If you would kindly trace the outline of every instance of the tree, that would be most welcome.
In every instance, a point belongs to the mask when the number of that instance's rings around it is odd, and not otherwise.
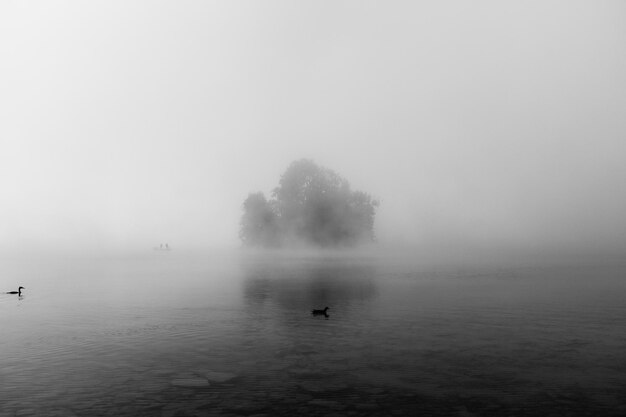
[[[320,246],[353,245],[360,242],[374,239],[373,231],[375,212],[378,202],[362,191],[352,191],[348,182],[334,171],[317,165],[312,160],[302,159],[292,163],[280,178],[279,185],[272,192],[272,199],[267,201],[262,193],[251,194],[244,203],[244,214],[242,218],[240,237],[245,244],[254,245],[274,245],[287,243],[295,240]]]
[[[257,193],[251,193],[243,203],[244,214],[241,219],[240,226],[240,237],[244,244],[254,246],[262,245],[263,246],[275,246],[278,242],[278,231],[276,221],[276,216],[269,203],[261,192]]]

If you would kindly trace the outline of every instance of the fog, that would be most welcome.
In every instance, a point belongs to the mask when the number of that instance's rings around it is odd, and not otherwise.
[[[380,247],[445,253],[494,255],[499,253],[622,255],[626,252],[626,139],[626,5],[619,1],[562,1],[542,2],[293,2],[109,1],[3,2],[0,6],[0,112],[0,251],[36,248],[149,249],[162,243],[178,248],[237,247],[241,204],[251,190],[269,193],[290,161],[307,157],[338,172],[354,186],[380,200],[375,229]]]

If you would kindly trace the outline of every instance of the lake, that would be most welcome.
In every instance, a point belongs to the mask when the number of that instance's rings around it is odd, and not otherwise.
[[[174,251],[155,251],[131,256],[11,258],[0,261],[0,291],[16,290],[19,285],[26,287],[21,298],[12,294],[0,294],[0,416],[114,416],[295,415],[570,416],[626,415],[626,267],[593,265],[548,267],[429,267],[405,260],[323,255],[261,255],[238,253],[185,254]],[[329,307],[328,317],[311,315],[311,309]]]

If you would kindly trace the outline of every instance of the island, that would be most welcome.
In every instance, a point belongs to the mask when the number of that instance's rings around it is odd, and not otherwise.
[[[352,190],[348,181],[332,170],[318,165],[310,159],[301,159],[291,163],[281,176],[277,187],[272,190],[270,200],[261,192],[250,193],[243,203],[243,213],[240,223],[240,238],[245,246],[278,247],[298,245],[310,245],[320,247],[354,246],[361,243],[375,241],[374,228],[375,213],[380,203],[363,191]]]

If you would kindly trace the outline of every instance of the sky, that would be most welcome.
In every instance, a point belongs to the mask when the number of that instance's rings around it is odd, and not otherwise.
[[[380,245],[443,248],[456,246],[626,253],[626,3],[619,1],[181,1],[5,1],[0,4],[0,250],[35,247],[150,248],[166,242],[175,248],[237,245],[241,204],[250,191],[270,192],[291,161],[306,157],[332,169],[381,201],[375,226]]]

